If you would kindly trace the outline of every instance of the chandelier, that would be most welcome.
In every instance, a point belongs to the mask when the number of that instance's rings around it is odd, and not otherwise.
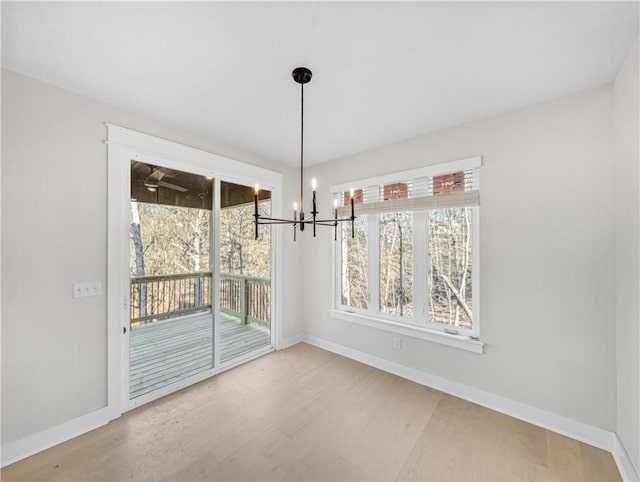
[[[350,189],[350,199],[351,213],[350,217],[344,218],[338,218],[338,201],[334,198],[333,219],[318,219],[317,215],[319,214],[316,207],[316,195],[317,185],[316,178],[312,179],[312,205],[311,216],[305,217],[304,208],[304,191],[303,187],[304,169],[304,84],[308,83],[312,77],[312,73],[308,68],[302,67],[297,67],[292,72],[292,76],[295,82],[300,84],[301,88],[301,114],[300,159],[300,209],[298,213],[298,204],[294,202],[293,211],[294,209],[293,219],[283,219],[264,216],[259,214],[258,205],[259,187],[257,183],[255,186],[254,199],[254,209],[255,239],[258,239],[259,233],[259,225],[282,224],[288,224],[293,226],[294,242],[296,239],[296,233],[299,226],[300,231],[304,231],[306,224],[311,224],[313,228],[313,236],[316,237],[316,226],[328,226],[334,228],[334,240],[337,240],[337,227],[339,222],[351,222],[351,231],[352,239],[354,236],[354,223],[355,219],[354,210],[354,190]]]

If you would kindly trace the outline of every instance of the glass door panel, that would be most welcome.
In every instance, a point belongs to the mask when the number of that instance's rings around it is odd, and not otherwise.
[[[203,176],[158,166],[131,161],[130,238],[130,301],[129,372],[129,399],[136,398],[213,368],[214,360],[212,293],[212,201],[213,181]]]
[[[254,215],[254,188],[222,181],[220,192],[220,318],[220,361],[224,362],[271,344],[271,234],[269,226],[261,226],[258,240],[255,239]],[[259,211],[266,216],[271,214],[271,195],[269,191],[261,190],[259,197]]]

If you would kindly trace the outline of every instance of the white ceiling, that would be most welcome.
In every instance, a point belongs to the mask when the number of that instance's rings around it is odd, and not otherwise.
[[[148,2],[134,3],[108,2],[18,3],[2,2],[2,66],[43,81],[277,161],[297,165],[299,161],[299,87],[290,77],[291,69],[302,64],[313,70],[314,78],[305,88],[305,163],[317,163],[610,82],[621,65],[638,31],[638,2],[472,3],[411,2],[297,3]]]

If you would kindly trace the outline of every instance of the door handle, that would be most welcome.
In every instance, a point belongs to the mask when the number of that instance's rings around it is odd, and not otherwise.
[[[123,335],[126,334],[127,330],[126,326],[123,326]]]

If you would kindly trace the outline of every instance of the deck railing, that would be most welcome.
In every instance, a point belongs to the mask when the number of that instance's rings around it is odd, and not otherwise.
[[[211,272],[192,273],[131,278],[130,307],[130,316],[132,325],[143,324],[153,320],[159,320],[181,316],[211,309]],[[220,310],[238,316],[242,323],[253,322],[266,326],[270,325],[271,292],[269,279],[224,273],[220,273]]]
[[[211,272],[192,273],[152,276],[131,278],[131,291],[130,316],[132,324],[138,322],[144,323],[150,320],[157,320],[180,316],[206,310],[211,309]]]
[[[237,315],[240,319],[242,323],[253,322],[266,326],[270,326],[271,292],[271,284],[270,279],[225,273],[220,273],[220,309],[225,312]]]

